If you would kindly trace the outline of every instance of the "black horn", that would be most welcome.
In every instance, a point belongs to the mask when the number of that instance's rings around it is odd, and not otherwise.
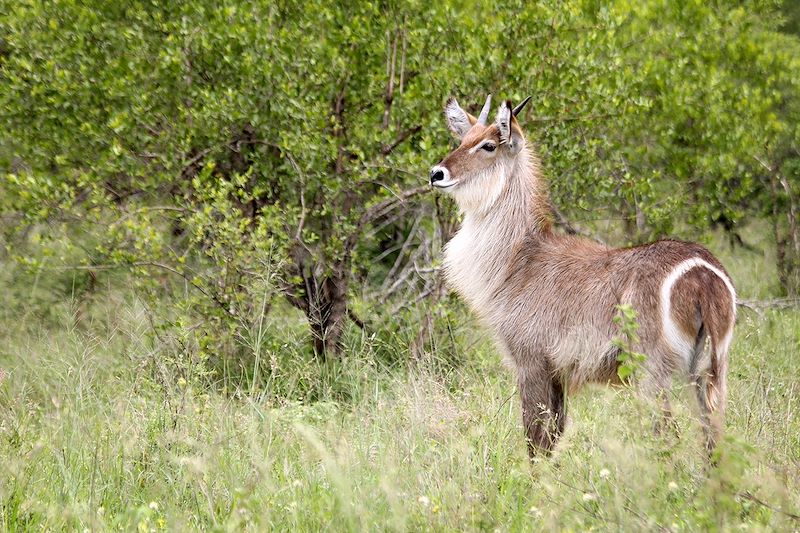
[[[515,118],[519,113],[531,99],[533,97],[529,96],[528,96],[519,104],[515,107],[513,108],[512,113],[512,114]]]

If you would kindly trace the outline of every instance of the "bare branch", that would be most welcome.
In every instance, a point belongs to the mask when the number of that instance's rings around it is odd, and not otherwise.
[[[347,311],[348,317],[362,330],[366,330],[366,325],[364,321],[358,317],[352,309],[348,308]]]
[[[389,126],[392,102],[394,97],[394,84],[396,63],[396,59],[398,39],[398,33],[396,32],[390,46],[391,50],[387,50],[387,82],[384,100],[385,104],[382,125],[382,129],[387,130]],[[389,38],[389,32],[387,32],[387,43]]]
[[[431,190],[430,186],[424,185],[405,190],[395,194],[394,198],[390,198],[378,203],[367,209],[357,224],[359,231],[367,224],[399,206],[404,204],[408,199]]]
[[[790,235],[794,249],[796,255],[800,255],[800,227],[798,227],[798,211],[793,192],[787,180],[780,172],[780,162],[776,165],[771,165],[759,157],[755,155],[753,157],[761,166],[767,170],[770,174],[782,187],[787,197],[789,205],[789,209],[787,213],[787,219]]]
[[[229,315],[234,317],[238,316],[215,294],[211,293],[193,281],[189,276],[173,267],[159,262],[151,261],[137,261],[129,263],[114,265],[70,265],[62,267],[49,267],[48,270],[85,270],[89,271],[98,270],[112,270],[124,268],[143,267],[149,267],[161,269],[177,275],[184,279],[191,286],[210,299],[219,307]]]
[[[381,291],[385,291],[391,283],[391,281],[401,266],[406,252],[410,246],[412,241],[415,237],[422,217],[419,214],[415,219],[407,237],[404,242],[394,263],[387,274],[381,287]]]
[[[787,297],[765,300],[745,300],[737,299],[737,306],[747,308],[757,312],[764,309],[787,309],[795,307],[800,307],[800,297]]]
[[[404,90],[405,74],[406,52],[407,45],[407,41],[405,27],[405,18],[404,16],[403,27],[401,32],[402,40],[401,64],[400,67],[399,92],[402,94]]]
[[[527,119],[526,122],[532,123],[575,122],[577,121],[582,122],[587,121],[585,122],[615,117],[620,115],[620,113],[609,113],[605,114],[596,114],[572,116],[541,117],[537,118]]]
[[[789,512],[765,502],[748,491],[739,492],[738,496],[758,504],[771,510],[777,512],[786,516],[794,520],[800,520],[800,515],[790,512]]]
[[[422,125],[418,125],[411,128],[405,130],[398,135],[394,142],[388,145],[384,145],[381,150],[381,154],[384,156],[391,154],[395,149],[407,139],[411,136],[417,133],[422,129]]]
[[[570,223],[564,215],[550,199],[549,201],[551,210],[555,218],[556,225],[562,228],[567,234],[584,236],[604,245],[608,245],[601,238],[585,230]]]

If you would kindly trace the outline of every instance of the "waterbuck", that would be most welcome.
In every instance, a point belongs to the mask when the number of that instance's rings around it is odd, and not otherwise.
[[[506,360],[516,373],[529,454],[550,453],[565,426],[565,394],[588,382],[618,383],[620,345],[611,341],[621,335],[613,320],[620,304],[628,304],[638,313],[639,339],[630,349],[647,355],[642,365],[640,388],[670,411],[666,393],[674,373],[684,374],[696,390],[707,447],[712,451],[721,433],[726,396],[726,371],[736,312],[736,298],[733,284],[720,262],[702,245],[668,239],[630,248],[610,248],[584,238],[556,233],[552,228],[550,205],[538,158],[527,142],[516,117],[530,97],[514,108],[508,100],[499,107],[494,123],[488,124],[491,94],[477,118],[464,111],[452,97],[446,102],[445,115],[450,129],[460,140],[460,145],[429,171],[431,185],[453,196],[463,216],[461,227],[445,248],[445,274],[448,284],[457,291],[495,335]]]

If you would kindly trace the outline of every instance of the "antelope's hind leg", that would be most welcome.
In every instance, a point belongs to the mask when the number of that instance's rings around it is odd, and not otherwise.
[[[541,363],[524,369],[519,368],[517,374],[518,384],[521,400],[523,424],[525,431],[529,456],[532,458],[540,454],[549,455],[555,446],[565,427],[566,417],[565,389],[561,381],[553,377],[548,365]]]
[[[653,433],[657,436],[672,434],[676,436],[680,434],[678,425],[673,413],[669,396],[672,383],[672,376],[675,370],[674,366],[670,363],[671,355],[658,346],[650,346],[642,349],[644,353],[650,354],[643,369],[644,373],[639,386],[639,392],[643,400],[650,403],[655,409],[655,417],[653,423]]]
[[[726,397],[726,378],[725,369],[716,368],[712,370],[702,371],[692,376],[698,402],[701,422],[706,442],[706,448],[709,455],[713,452],[722,436],[723,432]]]
[[[669,390],[663,390],[658,401],[660,408],[660,413],[658,413],[653,426],[653,431],[656,436],[669,436],[680,437],[680,429],[677,421],[673,413],[669,397]]]
[[[717,353],[714,344],[704,335],[697,343],[690,373],[690,381],[695,390],[698,403],[700,420],[705,437],[707,450],[709,454],[713,452],[723,433],[723,424],[727,391],[726,387],[728,359],[727,350]]]

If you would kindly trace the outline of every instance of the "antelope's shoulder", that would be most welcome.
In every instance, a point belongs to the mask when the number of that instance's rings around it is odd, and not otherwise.
[[[544,261],[584,267],[588,263],[604,262],[610,258],[611,249],[604,245],[585,238],[569,235],[548,234],[539,233],[528,236],[515,251],[514,260],[524,263],[531,263]]]
[[[612,257],[610,249],[596,242],[581,238],[571,236],[539,234],[524,241],[519,245],[508,265],[507,278],[507,291],[514,296],[527,296],[534,286],[539,293],[551,293],[561,291],[572,294],[594,291],[608,283],[612,270]]]

